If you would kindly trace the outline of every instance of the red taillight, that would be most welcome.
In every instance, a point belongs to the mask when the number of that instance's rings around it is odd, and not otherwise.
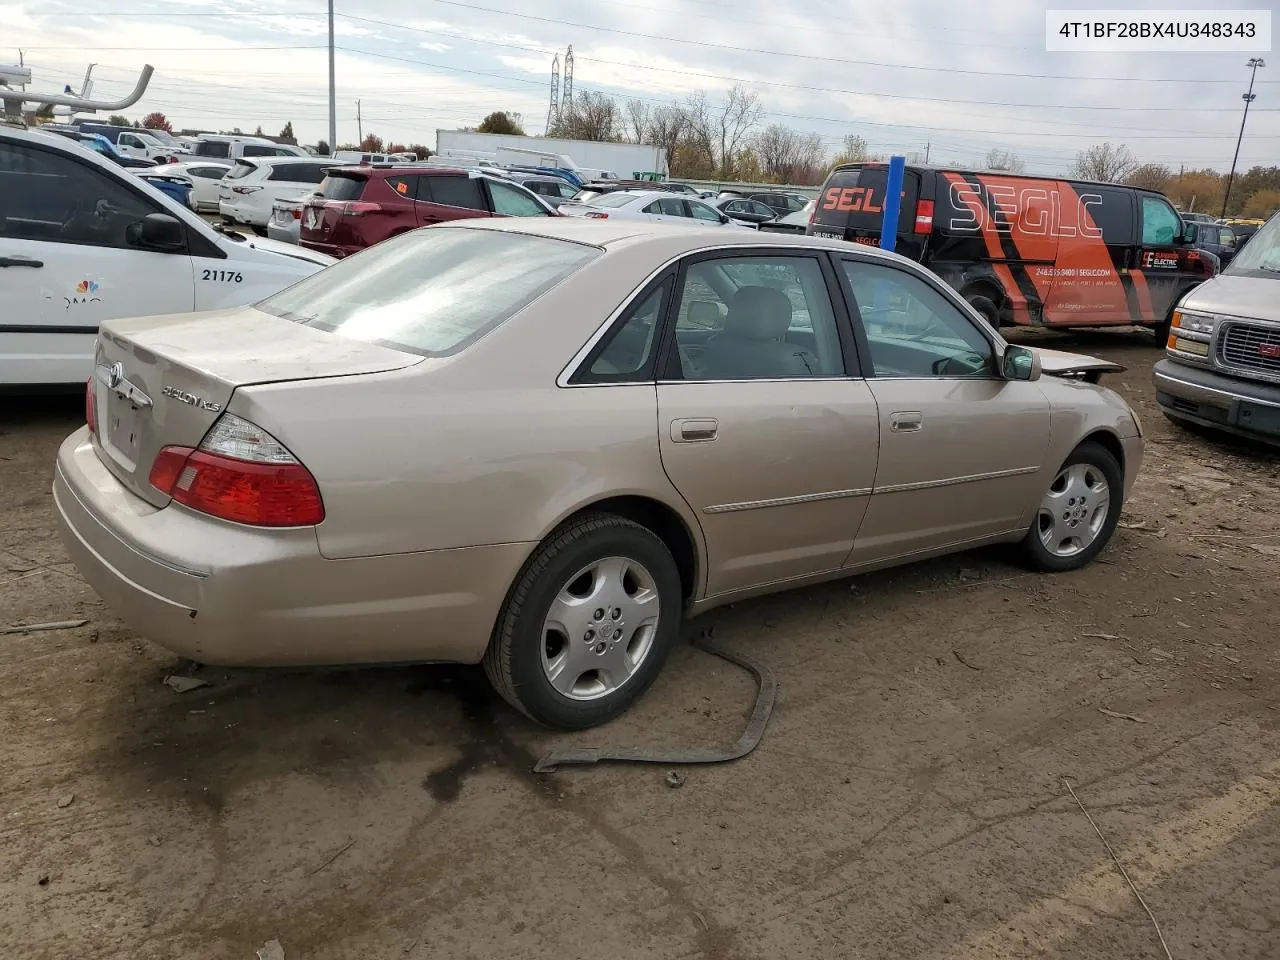
[[[916,205],[916,213],[914,229],[915,234],[930,234],[933,228],[934,206],[934,200],[919,200]]]
[[[302,209],[299,207],[293,209],[290,211],[292,216],[295,220],[301,219],[302,215]]]
[[[85,417],[89,430],[92,435],[96,435],[97,431],[96,402],[96,398],[94,386],[95,378],[91,376],[86,383]]]
[[[171,445],[160,450],[150,471],[149,483],[178,503],[211,516],[248,525],[272,527],[312,526],[323,521],[325,513],[318,485],[310,472],[270,435],[239,417],[224,413],[198,449]]]
[[[341,213],[345,216],[360,216],[369,213],[376,213],[381,212],[382,208],[380,204],[375,202],[361,201],[348,201],[340,204]]]
[[[585,218],[600,219],[608,219],[610,214],[603,212],[597,212],[594,211],[585,213]]]
[[[232,192],[241,195],[248,195],[257,192],[263,188],[256,186],[232,186]]]

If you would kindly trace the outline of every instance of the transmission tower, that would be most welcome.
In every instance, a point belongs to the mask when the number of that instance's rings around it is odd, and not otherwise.
[[[559,117],[560,106],[559,102],[560,90],[560,60],[557,53],[553,59],[551,75],[550,102],[546,125],[549,132]]]
[[[568,45],[564,65],[564,92],[560,110],[567,111],[571,109],[573,100],[574,68],[574,58],[572,45]]]

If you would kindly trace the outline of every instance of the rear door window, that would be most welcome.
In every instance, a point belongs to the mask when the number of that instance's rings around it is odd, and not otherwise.
[[[487,211],[487,205],[481,192],[478,181],[470,177],[458,176],[431,176],[422,178],[419,199],[426,199],[421,192],[421,188],[425,186],[429,193],[431,202],[444,205],[477,210]]]
[[[1182,220],[1170,204],[1162,198],[1150,196],[1142,196],[1143,233],[1142,240],[1144,246],[1174,245],[1182,229]]]

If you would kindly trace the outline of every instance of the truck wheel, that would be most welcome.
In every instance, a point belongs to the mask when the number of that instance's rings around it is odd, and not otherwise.
[[[996,329],[1000,328],[999,310],[994,302],[986,296],[979,294],[971,294],[966,296],[967,302],[984,317],[991,326]]]
[[[665,543],[649,529],[615,515],[595,513],[569,522],[550,535],[530,558],[516,580],[502,608],[483,662],[491,683],[505,700],[536,722],[567,730],[585,729],[609,721],[626,710],[656,678],[679,633],[684,601],[678,569]]]

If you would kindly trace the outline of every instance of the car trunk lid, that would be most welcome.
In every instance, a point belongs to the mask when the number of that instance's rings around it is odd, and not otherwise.
[[[375,373],[399,369],[420,362],[422,358],[383,346],[354,340],[245,307],[219,312],[108,321],[102,325],[97,347],[93,383],[98,456],[122,483],[141,498],[157,506],[165,506],[170,498],[149,483],[150,471],[159,450],[168,445],[197,447],[239,386]]]

